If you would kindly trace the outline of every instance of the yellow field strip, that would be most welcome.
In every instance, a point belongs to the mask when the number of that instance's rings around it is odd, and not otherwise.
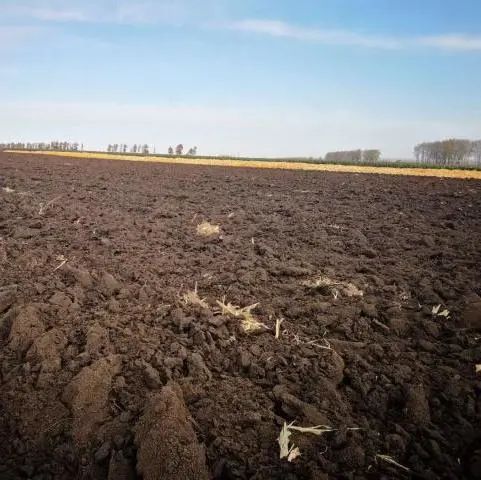
[[[100,159],[134,161],[171,164],[236,167],[293,170],[338,172],[355,173],[368,173],[394,175],[421,176],[466,179],[476,179],[481,180],[481,171],[438,169],[416,168],[378,167],[328,164],[315,164],[296,162],[241,160],[225,159],[187,158],[127,155],[120,155],[108,153],[64,152],[36,151],[6,151],[10,153],[23,153],[93,159]]]

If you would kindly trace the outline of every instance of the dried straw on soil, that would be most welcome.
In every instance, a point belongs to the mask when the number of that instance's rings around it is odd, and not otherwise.
[[[423,176],[449,178],[472,179],[477,179],[481,180],[481,171],[439,169],[417,168],[379,167],[345,165],[323,164],[313,164],[297,162],[266,161],[223,159],[195,158],[177,158],[150,156],[122,155],[103,153],[72,152],[26,151],[15,151],[14,153],[27,153],[39,155],[52,155],[83,158],[105,159],[135,161],[159,163],[216,166],[274,169],[320,171],[354,173],[368,173],[394,175]]]

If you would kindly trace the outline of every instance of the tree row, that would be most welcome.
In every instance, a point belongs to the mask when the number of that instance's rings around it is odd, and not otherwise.
[[[421,143],[417,145],[414,150],[415,157],[418,162],[424,164],[430,164],[444,166],[449,166],[466,165],[471,164],[477,166],[481,166],[481,140],[473,141],[461,139],[449,139],[441,141]]]

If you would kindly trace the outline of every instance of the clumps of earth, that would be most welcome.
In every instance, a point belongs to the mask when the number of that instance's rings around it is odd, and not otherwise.
[[[480,225],[481,187],[477,182],[258,170],[135,164],[73,159],[22,157],[22,161],[0,154],[3,173],[13,192],[0,192],[0,479],[65,480],[182,479],[255,480],[422,478],[476,479],[481,477],[481,379],[475,367],[481,364]],[[200,217],[222,228],[206,236],[197,232]],[[280,450],[281,431],[288,432],[287,455]],[[387,223],[384,219],[394,206],[398,214]],[[39,213],[39,203],[49,206]]]

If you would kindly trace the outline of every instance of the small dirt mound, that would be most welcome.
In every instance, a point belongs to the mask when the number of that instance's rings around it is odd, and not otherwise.
[[[111,387],[112,380],[115,375],[119,373],[120,367],[120,358],[114,354],[110,356],[99,360],[90,366],[84,368],[77,374],[66,388],[63,394],[63,401],[69,405],[71,409],[73,417],[72,424],[72,435],[77,446],[81,447],[86,445],[102,423],[108,418],[108,397]]]
[[[481,330],[481,298],[477,295],[472,295],[467,298],[465,307],[462,313],[460,323],[462,328],[467,328],[475,330]]]
[[[85,351],[89,354],[94,357],[102,353],[108,353],[110,345],[108,331],[96,322],[95,324],[88,329],[86,336],[86,342]]]
[[[119,292],[122,287],[118,281],[112,274],[105,272],[101,278],[100,285],[100,289],[105,296],[109,297]]]
[[[17,292],[17,285],[10,285],[12,286],[0,287],[0,313],[2,313],[8,309],[15,301]]]
[[[15,319],[13,320],[9,336],[9,347],[22,356],[36,338],[44,333],[45,328],[43,323],[39,316],[37,308],[32,305],[28,305],[20,310]]]
[[[34,340],[32,345],[26,355],[26,360],[32,363],[41,363],[41,372],[52,372],[60,370],[61,366],[61,360],[60,353],[67,344],[67,339],[62,331],[56,328],[54,328]]]
[[[135,473],[133,468],[130,464],[130,461],[124,458],[122,452],[115,452],[111,457],[109,465],[108,480],[135,480]]]
[[[93,283],[93,279],[88,271],[80,268],[75,268],[67,264],[65,264],[64,268],[63,266],[64,271],[71,275],[78,284],[84,288],[88,288],[92,287]]]
[[[180,388],[175,384],[169,384],[150,398],[143,415],[136,428],[136,436],[135,440],[138,447],[137,460],[138,458],[137,469],[143,476],[144,480],[175,480],[179,479],[188,480],[207,480],[209,476],[206,465],[204,448],[199,444],[191,424],[189,413],[185,405]]]

